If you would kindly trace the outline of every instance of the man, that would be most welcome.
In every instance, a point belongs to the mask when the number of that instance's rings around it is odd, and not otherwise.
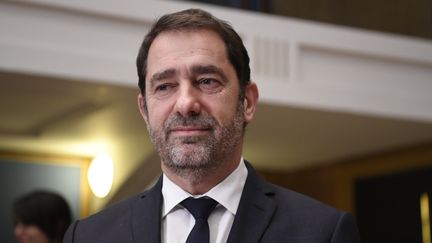
[[[76,222],[69,228],[64,242],[115,242],[172,243],[176,242],[215,243],[250,243],[257,242],[278,243],[359,242],[356,226],[350,214],[338,211],[297,193],[269,184],[257,176],[251,165],[242,158],[243,135],[246,126],[253,118],[258,99],[258,88],[250,79],[249,56],[240,38],[230,25],[201,10],[191,9],[163,16],[157,21],[144,40],[137,58],[140,93],[138,97],[139,109],[146,123],[151,138],[160,156],[163,175],[153,188],[137,196],[119,203],[87,219]]]

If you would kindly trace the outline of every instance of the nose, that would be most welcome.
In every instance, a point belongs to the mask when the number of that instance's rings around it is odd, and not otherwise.
[[[200,97],[198,96],[200,95],[198,90],[196,90],[194,86],[190,84],[185,84],[180,87],[176,102],[175,107],[176,112],[180,114],[181,116],[186,117],[198,115],[201,111]]]

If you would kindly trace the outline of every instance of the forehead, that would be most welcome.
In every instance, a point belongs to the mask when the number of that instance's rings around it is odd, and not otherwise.
[[[152,43],[149,50],[147,61],[147,75],[146,80],[148,80],[148,76],[153,72],[158,72],[162,68],[166,68],[171,65],[177,65],[181,64],[186,65],[192,62],[215,62],[210,64],[216,64],[221,65],[230,64],[227,53],[225,44],[220,36],[215,31],[204,29],[194,29],[192,30],[166,31],[159,34]]]
[[[181,45],[187,48],[187,45],[183,45],[188,43],[192,46],[205,47],[213,47],[220,50],[225,49],[225,44],[222,39],[218,33],[209,29],[200,28],[196,29],[185,29],[164,31],[157,35],[150,46],[149,55],[152,50],[156,48],[158,49],[162,47],[176,46]],[[171,41],[176,40],[175,43]],[[186,40],[186,43],[182,42]],[[164,45],[168,44],[168,46]]]

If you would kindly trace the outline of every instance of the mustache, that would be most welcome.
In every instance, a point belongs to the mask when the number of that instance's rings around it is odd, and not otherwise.
[[[218,126],[219,125],[215,118],[210,115],[206,114],[202,114],[195,116],[190,116],[186,117],[177,114],[172,116],[165,122],[164,126],[164,130],[168,132],[168,133],[174,128],[180,126],[191,126],[198,127],[213,128]]]

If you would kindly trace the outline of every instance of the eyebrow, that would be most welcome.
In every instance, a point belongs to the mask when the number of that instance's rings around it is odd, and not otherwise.
[[[214,65],[196,65],[192,66],[191,70],[194,75],[211,74],[216,74],[220,76],[224,82],[228,82],[228,80],[225,74],[222,70],[222,69]],[[177,74],[177,70],[174,68],[170,68],[159,72],[155,73],[151,76],[150,81],[151,86],[153,87],[156,82],[161,80],[168,79],[173,77]]]
[[[228,82],[228,80],[223,70],[216,66],[212,65],[194,65],[191,69],[193,74],[195,75],[206,74],[216,74],[220,76],[224,82]]]
[[[153,86],[155,82],[166,79],[173,77],[178,72],[173,68],[171,69],[167,69],[156,73],[151,76],[150,81],[151,85]]]

